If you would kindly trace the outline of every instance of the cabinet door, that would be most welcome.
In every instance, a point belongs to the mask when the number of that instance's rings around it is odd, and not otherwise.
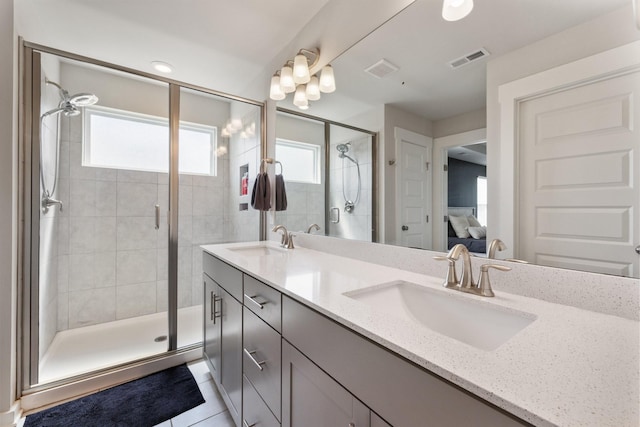
[[[217,284],[207,275],[203,275],[204,287],[204,299],[205,307],[203,315],[204,340],[203,349],[203,356],[207,363],[211,373],[215,380],[219,382],[220,378],[221,336],[221,321],[219,311],[221,295],[220,294],[221,290]]]
[[[370,412],[368,408],[287,342],[282,340],[282,402],[283,406],[282,417],[282,427],[370,427]]]
[[[231,403],[229,409],[232,416],[239,426],[240,420],[240,416],[242,404],[242,305],[222,288],[218,287],[222,296],[221,305],[221,320],[222,324],[221,343],[221,367],[220,382]]]

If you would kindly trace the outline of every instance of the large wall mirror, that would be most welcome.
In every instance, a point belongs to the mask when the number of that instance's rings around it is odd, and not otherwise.
[[[624,215],[584,215],[585,210],[573,209],[583,223],[592,217],[592,227],[608,230],[579,236],[557,229],[574,224],[568,210],[525,224],[527,214],[517,211],[523,200],[530,206],[532,195],[519,183],[523,149],[516,147],[521,135],[515,134],[511,141],[501,140],[499,88],[508,83],[640,40],[640,32],[635,25],[631,2],[624,0],[563,1],[561,8],[556,1],[544,0],[528,3],[499,0],[486,4],[478,4],[469,16],[459,22],[446,22],[441,17],[441,1],[416,0],[414,3],[333,61],[338,90],[310,106],[308,114],[365,129],[379,134],[377,166],[378,182],[378,234],[382,243],[446,251],[456,234],[444,216],[473,217],[478,223],[468,223],[466,227],[487,227],[485,241],[503,237],[510,247],[497,258],[522,258],[531,263],[639,278],[638,191],[640,176],[637,131],[638,112],[621,104],[621,121],[630,124],[623,129],[634,141],[623,148],[629,169],[625,183]],[[539,228],[542,219],[546,222],[545,250],[569,240],[579,240],[579,246],[590,247],[580,260],[571,260],[574,252],[564,254],[565,261],[530,253],[524,247],[528,234],[521,231]],[[405,191],[410,190],[402,175],[410,163],[428,176],[425,189],[414,183],[414,194],[424,194],[424,207],[404,206]],[[623,250],[631,253],[621,262],[613,262],[604,255],[608,251],[601,243],[620,230],[625,234],[614,237],[613,247],[625,243]],[[638,102],[639,72],[630,75],[623,91],[632,102]],[[560,169],[546,169],[545,185],[554,187],[554,177],[564,180],[555,189],[570,182]],[[546,132],[561,138],[564,120],[559,116],[548,119]],[[407,236],[417,228],[405,222],[411,219],[410,210],[415,220],[427,222],[425,234]],[[477,246],[471,250],[484,257],[487,245],[475,238]],[[277,103],[280,108],[296,109],[288,99]],[[618,136],[608,134],[599,139],[601,145]],[[512,207],[509,219],[504,217],[503,203]],[[418,157],[412,150],[416,144],[425,148]],[[511,157],[505,157],[504,144],[511,144]],[[532,115],[549,117],[549,108]],[[568,165],[579,169],[586,166],[578,161]],[[505,198],[504,187],[513,189],[511,197]],[[615,224],[597,221],[618,220],[616,230],[610,231]],[[587,119],[569,125],[577,130]],[[535,152],[536,162],[543,160],[544,153]],[[510,177],[505,178],[504,168],[511,168]],[[568,112],[575,104],[570,103],[563,107]],[[586,85],[582,90],[588,93],[593,90]]]

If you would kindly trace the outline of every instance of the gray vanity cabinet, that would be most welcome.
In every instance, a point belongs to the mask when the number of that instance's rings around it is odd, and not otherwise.
[[[282,382],[286,385],[283,389],[283,412],[282,427],[332,427],[336,426],[353,427],[369,427],[371,412],[368,408],[328,375],[286,341],[282,342],[282,361],[283,365]]]
[[[242,404],[242,326],[243,322],[242,305],[235,296],[242,297],[242,273],[222,262],[205,253],[204,258],[204,297],[205,309],[203,315],[204,319],[204,345],[203,356],[209,367],[210,371],[236,425],[240,427]]]

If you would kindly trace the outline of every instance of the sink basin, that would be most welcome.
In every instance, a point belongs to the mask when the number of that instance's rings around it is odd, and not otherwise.
[[[364,289],[348,292],[343,295],[370,305],[379,310],[426,327],[434,331],[483,350],[494,350],[507,341],[535,320],[535,315],[505,308],[457,295],[454,291],[436,290],[405,281],[395,281]]]
[[[286,251],[264,246],[241,246],[243,247],[227,248],[231,251],[246,256],[255,256],[278,255],[284,255]]]

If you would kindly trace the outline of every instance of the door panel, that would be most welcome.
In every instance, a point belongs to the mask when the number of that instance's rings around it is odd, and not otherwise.
[[[640,110],[631,106],[640,102],[640,72],[634,72],[544,96],[522,103],[520,107],[519,175],[520,217],[518,257],[537,264],[633,277],[639,274],[639,258],[634,249],[640,240],[638,228],[640,201],[640,130]]]

